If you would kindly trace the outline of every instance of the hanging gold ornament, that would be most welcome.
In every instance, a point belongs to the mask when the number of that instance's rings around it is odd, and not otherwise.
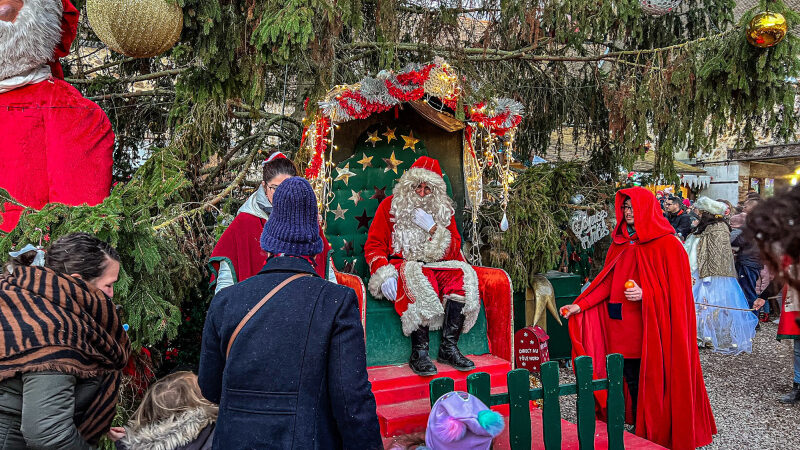
[[[781,13],[763,12],[756,15],[750,22],[747,28],[746,35],[748,42],[755,47],[764,48],[771,47],[779,43],[785,37],[787,30],[787,23],[785,18]]]
[[[114,51],[130,57],[142,58],[155,56],[172,48],[179,38],[183,27],[183,12],[176,2],[171,3],[166,0],[87,0],[86,6],[89,23],[99,39]]]

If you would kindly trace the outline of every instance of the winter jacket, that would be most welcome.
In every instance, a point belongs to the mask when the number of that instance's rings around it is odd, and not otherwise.
[[[216,415],[211,415],[203,408],[195,408],[156,423],[148,424],[136,430],[131,430],[126,427],[126,436],[115,443],[117,450],[211,450],[215,427]]]
[[[760,259],[759,249],[755,243],[747,238],[747,233],[741,231],[734,237],[732,233],[732,237],[731,246],[738,248],[735,254],[735,262],[740,265],[761,270],[763,266]]]
[[[219,292],[211,302],[204,327],[198,381],[204,397],[220,406],[213,444],[215,449],[354,449],[365,450],[382,448],[375,401],[367,375],[364,337],[355,291],[321,279],[307,260],[288,256],[270,258],[258,274]],[[273,287],[298,272],[312,275],[295,280],[265,303],[241,330],[226,360],[226,350],[230,336],[243,318]]]
[[[671,213],[667,213],[666,216],[670,224],[681,239],[685,239],[691,232],[691,217],[685,210],[681,210],[675,214]]]
[[[96,396],[101,394],[99,381],[93,378],[87,379],[78,379],[74,376],[58,372],[29,372],[0,382],[0,450],[41,449],[60,449],[81,450],[94,448],[81,437],[72,419],[83,414]]]

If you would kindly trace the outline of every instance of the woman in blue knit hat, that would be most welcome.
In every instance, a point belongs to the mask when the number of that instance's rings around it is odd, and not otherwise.
[[[323,246],[317,222],[317,200],[309,182],[302,178],[294,177],[282,182],[274,193],[272,214],[263,231],[260,242],[268,256],[264,268],[255,276],[219,292],[210,305],[203,333],[198,383],[205,398],[219,404],[219,415],[214,440],[214,448],[344,448],[375,449],[382,448],[375,401],[367,375],[364,336],[354,290],[326,281],[318,276],[312,264],[313,256],[321,252]]]

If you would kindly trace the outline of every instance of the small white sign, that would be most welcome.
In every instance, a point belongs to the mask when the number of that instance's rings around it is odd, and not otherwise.
[[[583,249],[587,249],[604,237],[610,234],[610,232],[606,223],[606,219],[609,214],[605,211],[600,211],[590,216],[584,211],[576,211],[573,215],[570,223],[570,227],[575,235],[580,241]]]

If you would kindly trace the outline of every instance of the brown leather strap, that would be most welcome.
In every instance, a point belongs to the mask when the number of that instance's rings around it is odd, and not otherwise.
[[[288,284],[301,277],[310,276],[308,273],[303,273],[294,275],[286,279],[276,286],[250,310],[246,316],[242,319],[233,332],[229,340],[226,351],[226,360],[228,356],[233,343],[241,330],[251,318],[267,301]]]

